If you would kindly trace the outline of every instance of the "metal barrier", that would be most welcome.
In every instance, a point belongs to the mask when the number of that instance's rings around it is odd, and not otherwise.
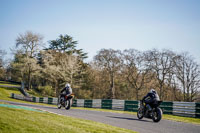
[[[94,108],[101,108],[102,104],[101,101],[103,100],[99,99],[93,99],[92,106]]]
[[[77,99],[77,107],[84,107],[84,99]]]
[[[84,107],[88,108],[92,108],[92,100],[85,100],[84,103]]]
[[[137,112],[139,105],[138,107],[139,102],[138,101],[134,101],[126,100],[125,102],[125,106],[124,111],[128,111]]]
[[[173,102],[162,102],[160,106],[160,107],[162,110],[164,114],[172,114],[173,112]]]
[[[196,117],[196,104],[193,102],[173,102],[173,115],[176,115],[190,117]]]
[[[112,100],[108,99],[110,100],[107,100],[103,99],[101,103],[102,103],[101,106],[102,104],[101,108],[104,109],[112,109]]]
[[[126,101],[122,100],[113,99],[112,102],[112,110],[124,110],[124,102]]]

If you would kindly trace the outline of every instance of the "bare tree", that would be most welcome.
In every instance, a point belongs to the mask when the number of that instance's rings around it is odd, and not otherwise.
[[[120,62],[120,52],[119,50],[107,49],[101,49],[98,53],[94,58],[94,60],[98,66],[102,69],[106,70],[107,71],[109,75],[110,89],[110,95],[107,97],[113,99],[115,98],[115,77],[117,72],[119,71],[121,63]]]
[[[29,79],[27,79],[28,83],[28,89],[32,88],[31,87],[32,74],[34,66],[33,65],[33,60],[35,59],[33,59],[36,55],[39,50],[39,49],[43,44],[42,39],[43,41],[43,37],[39,34],[36,34],[30,31],[26,31],[28,32],[25,32],[25,34],[19,34],[19,35],[16,40],[16,48],[18,48],[24,56],[23,57],[26,64],[25,66],[24,64],[24,66],[27,71],[27,76],[28,74],[27,78]]]
[[[19,35],[16,40],[16,47],[21,49],[26,56],[27,57],[32,57],[36,56],[36,53],[39,52],[41,46],[43,46],[43,36],[39,34],[31,32],[32,31],[29,31],[25,32],[25,34],[19,34]]]
[[[176,75],[181,84],[183,92],[184,100],[185,101],[193,101],[195,96],[197,95],[198,90],[200,87],[200,72],[199,65],[195,62],[194,61],[192,57],[187,54],[189,53],[183,53],[177,57],[175,61],[176,69]]]
[[[173,68],[173,61],[171,55],[173,55],[173,52],[168,50],[164,50],[161,52],[157,51],[159,50],[153,49],[155,50],[147,51],[145,54],[146,59],[149,61],[149,69],[150,69],[155,73],[157,81],[158,81],[158,87],[160,91],[159,90],[160,96],[160,98],[163,99],[165,94],[165,84],[167,81],[169,74],[170,73],[172,68]]]
[[[145,60],[142,52],[139,51],[134,49],[130,49],[128,50],[124,50],[123,55],[123,64],[124,68],[123,72],[126,78],[126,79],[131,86],[131,87],[135,89],[136,93],[136,97],[138,101],[139,98],[139,91],[144,88],[145,84],[150,81],[149,75],[148,74],[149,70],[145,65]]]

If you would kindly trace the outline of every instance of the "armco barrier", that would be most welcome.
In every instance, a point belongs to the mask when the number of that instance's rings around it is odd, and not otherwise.
[[[77,107],[77,100],[75,99],[73,99],[72,107]]]
[[[36,97],[32,97],[32,101],[35,102],[36,102]]]
[[[119,100],[113,99],[112,102],[112,110],[124,110],[124,100]]]
[[[84,100],[84,107],[87,108],[92,108],[92,100]]]
[[[103,99],[101,103],[102,103],[101,106],[102,104],[101,108],[104,109],[112,109],[112,100],[111,99],[107,100]]]
[[[160,106],[160,107],[162,110],[164,114],[172,114],[173,112],[173,102],[162,102]]]
[[[196,116],[194,117],[199,118],[200,118],[200,103],[196,103],[196,107],[195,105],[196,109],[196,113],[195,111]]]
[[[190,117],[196,117],[196,104],[193,102],[173,102],[173,115],[176,115]]]
[[[53,98],[48,98],[48,102],[46,103],[50,104],[53,104]]]
[[[58,98],[53,98],[53,100],[52,104],[57,105],[58,101]]]
[[[37,97],[36,98],[36,102],[39,103],[39,99],[41,98]]]
[[[48,97],[44,97],[43,99],[43,103],[48,103]]]
[[[139,106],[139,102],[137,101],[126,100],[108,99],[96,99],[90,100],[86,99],[73,99],[73,103],[72,106],[75,107],[95,108],[110,109],[117,110],[121,110],[128,111],[137,112]],[[183,116],[189,117],[193,117],[200,118],[200,103],[188,102],[163,102],[160,106],[163,111],[164,114],[169,114]],[[40,97],[25,97],[22,95],[20,95],[12,93],[11,96],[12,98],[29,101],[41,103],[53,104],[56,105],[58,100],[58,98]]]
[[[134,101],[126,100],[125,103],[124,111],[128,111],[137,112],[138,108],[139,101],[138,103],[138,101]]]
[[[43,97],[39,97],[39,103],[43,103],[43,99],[45,99]]]
[[[92,106],[94,108],[101,108],[102,104],[101,102],[103,101],[100,99],[93,99]]]
[[[77,99],[77,107],[84,107],[84,99]]]

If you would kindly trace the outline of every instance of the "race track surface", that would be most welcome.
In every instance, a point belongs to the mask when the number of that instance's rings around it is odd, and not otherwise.
[[[75,109],[65,110],[64,108],[60,109],[58,109],[55,107],[48,107],[39,105],[35,105],[22,103],[12,102],[8,101],[0,100],[2,102],[6,102],[11,104],[16,105],[26,106],[43,110],[58,114],[79,118],[95,121],[119,127],[128,129],[142,133],[200,133],[200,125],[178,122],[167,120],[162,120],[158,123],[154,123],[151,119],[142,118],[144,119],[138,121],[137,116],[133,115],[125,114],[114,113],[97,111],[92,111]]]

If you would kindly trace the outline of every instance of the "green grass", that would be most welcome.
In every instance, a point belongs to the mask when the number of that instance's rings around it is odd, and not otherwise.
[[[19,86],[21,85],[17,85],[7,84],[1,84],[0,82],[0,85],[13,86],[21,87]]]
[[[20,94],[22,95],[18,89],[16,88],[12,88],[0,87],[0,100],[6,100],[16,102],[24,103],[33,104],[47,106],[51,106],[56,107],[56,105],[53,105],[41,103],[37,103],[25,101],[14,99],[10,97],[11,95],[11,93]]]
[[[31,89],[32,90],[28,90],[27,93],[32,96],[39,97],[43,97],[40,93],[35,91]]]
[[[14,84],[6,81],[0,81],[0,88],[1,86],[1,85],[12,86],[20,87],[22,86],[18,84]],[[38,92],[35,91],[31,89],[32,90],[27,90],[27,94],[28,93],[33,96],[40,97],[42,97],[42,95]],[[4,88],[5,88],[5,87],[4,86]]]
[[[0,87],[0,99],[3,100],[15,100],[10,98],[11,93],[20,94],[21,94],[19,90],[16,88],[12,88]]]
[[[178,122],[182,122],[195,124],[200,125],[200,118],[196,118],[184,117],[180,116],[168,115],[163,115],[163,118],[169,120],[177,121]]]
[[[0,81],[0,85],[15,86],[16,86],[20,87],[21,85],[20,84],[16,84],[5,81]]]
[[[64,116],[48,113],[43,113],[30,111],[19,109],[15,109],[3,107],[0,107],[0,133],[21,133],[25,132],[38,133],[38,132],[43,133],[55,133],[55,132],[59,133],[63,132],[72,133],[136,133],[133,131],[129,130],[112,126],[92,121],[80,119]]]

